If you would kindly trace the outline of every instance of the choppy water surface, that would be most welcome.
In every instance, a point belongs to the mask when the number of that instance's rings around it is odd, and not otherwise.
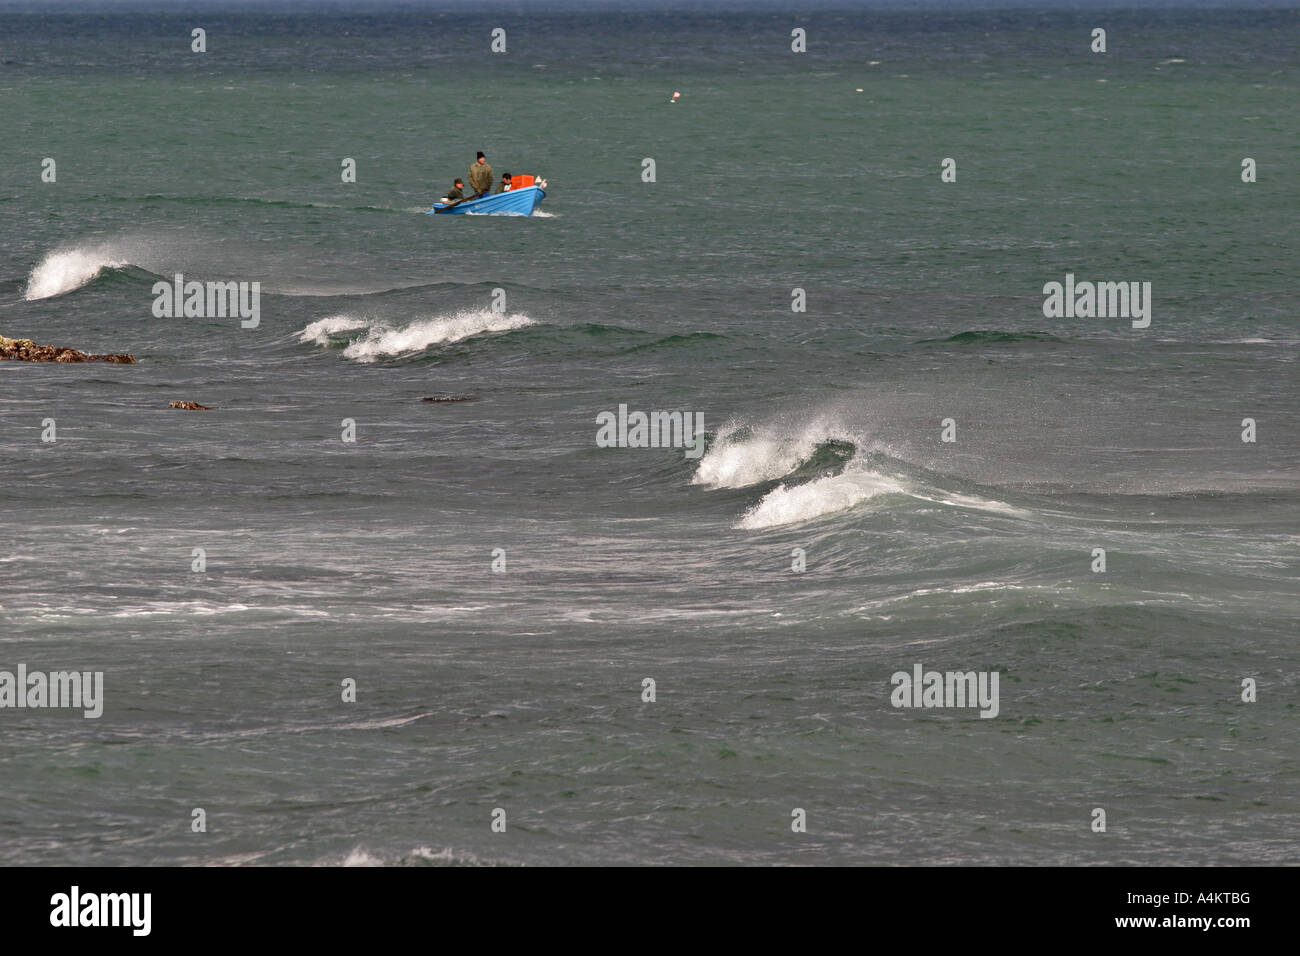
[[[1296,863],[1298,447],[1295,10],[1107,12],[1108,54],[1088,52],[1097,12],[955,10],[788,12],[324,11],[303,6],[256,14],[1,13],[0,334],[138,357],[135,366],[0,364],[0,668],[103,670],[104,716],[0,708],[0,862],[13,863]],[[543,214],[532,219],[423,216],[479,149],[501,170],[548,177]],[[915,667],[1000,674],[1000,713],[891,707],[891,675]],[[228,318],[155,318],[153,286],[175,277],[260,282],[260,326]],[[1043,317],[1043,287],[1076,279],[1152,282],[1152,321]],[[706,451],[597,447],[597,415],[619,408],[702,413]],[[508,29],[508,54],[487,52],[492,27]],[[188,50],[194,25],[208,29],[208,54]],[[790,53],[791,27],[807,29],[808,53]],[[192,808],[207,809],[208,833],[190,833]],[[1108,833],[1090,832],[1092,808],[1107,809]],[[807,810],[808,833],[791,833],[792,809]],[[212,412],[172,411],[171,400],[200,401]],[[1257,160],[1258,182],[1241,182],[1242,158]],[[357,182],[340,182],[342,158],[356,159]],[[40,182],[44,157],[57,160],[57,183]]]

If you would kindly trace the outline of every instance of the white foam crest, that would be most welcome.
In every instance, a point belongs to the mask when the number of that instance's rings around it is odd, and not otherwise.
[[[734,420],[718,429],[707,453],[702,457],[690,481],[713,489],[740,488],[781,480],[782,484],[770,490],[732,525],[735,529],[756,530],[809,521],[831,513],[852,509],[870,498],[886,494],[900,494],[948,507],[974,509],[1021,517],[1031,514],[1006,502],[952,492],[931,486],[924,479],[910,479],[888,463],[896,455],[890,448],[843,424],[832,412],[822,411],[817,418],[803,424],[776,421],[757,426]],[[829,441],[853,445],[853,453],[839,474],[829,474],[798,484],[785,483]],[[877,454],[884,457],[884,463],[877,462]]]
[[[99,245],[95,246],[59,249],[48,253],[30,273],[24,299],[31,301],[43,299],[68,293],[89,283],[105,268],[119,268],[130,264],[119,254],[115,253],[111,246]]]
[[[756,429],[748,439],[734,438],[743,426],[737,423],[729,423],[719,430],[711,446],[698,465],[690,482],[713,488],[739,488],[774,480],[789,474],[813,455],[819,445],[830,440],[855,441],[842,430],[824,421],[815,421],[794,434],[771,425]]]
[[[347,315],[334,315],[310,323],[296,334],[300,341],[313,343],[319,345],[328,345],[331,335],[347,331],[364,329],[369,327],[370,321],[366,319]]]
[[[734,527],[743,530],[758,530],[812,520],[826,514],[849,509],[870,498],[884,494],[904,492],[904,488],[895,480],[860,467],[849,466],[844,472],[790,487],[783,484],[772,490],[740,518]]]
[[[365,336],[351,343],[343,352],[344,356],[362,362],[372,362],[382,358],[420,351],[431,345],[455,342],[480,334],[507,331],[534,324],[533,320],[522,314],[509,315],[486,309],[457,313],[451,316],[416,321],[402,328],[372,326]]]
[[[361,334],[351,340],[342,353],[345,357],[364,363],[405,354],[417,353],[432,345],[451,343],[482,334],[508,331],[535,324],[533,320],[521,313],[509,314],[484,309],[463,311],[447,316],[416,320],[402,326],[395,326],[383,320],[345,315],[331,316],[311,323],[298,333],[299,340],[322,345],[329,344],[331,336],[355,331]]]

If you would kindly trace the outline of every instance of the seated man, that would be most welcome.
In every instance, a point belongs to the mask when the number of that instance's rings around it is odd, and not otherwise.
[[[444,203],[452,203],[464,200],[463,187],[464,183],[461,178],[456,178],[453,187],[441,201]]]
[[[503,174],[501,181],[493,192],[493,194],[499,194],[508,191],[512,188],[512,177],[510,173],[507,172]]]

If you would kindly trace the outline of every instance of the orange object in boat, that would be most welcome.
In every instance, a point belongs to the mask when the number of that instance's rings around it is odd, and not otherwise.
[[[531,175],[518,174],[511,177],[511,188],[514,189],[529,187],[535,185],[535,177]]]

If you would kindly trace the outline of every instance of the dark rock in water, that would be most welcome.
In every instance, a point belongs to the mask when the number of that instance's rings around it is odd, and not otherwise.
[[[439,396],[437,397],[426,397],[422,398],[422,402],[429,403],[441,403],[462,402],[475,400],[476,396]]]
[[[193,410],[211,410],[211,408],[192,401],[170,401],[170,407],[174,409]]]
[[[0,335],[0,360],[8,360],[38,362],[76,363],[90,361],[98,361],[122,364],[135,364],[135,357],[125,353],[103,354],[88,354],[69,347],[59,347],[48,345],[38,345],[29,339],[10,339]]]

